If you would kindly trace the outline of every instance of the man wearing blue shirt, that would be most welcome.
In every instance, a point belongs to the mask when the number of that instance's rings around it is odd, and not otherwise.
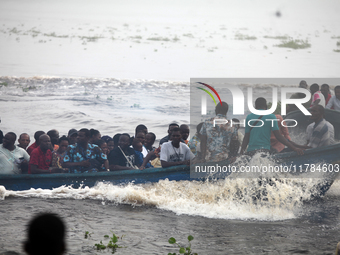
[[[242,155],[247,147],[247,154],[251,156],[258,152],[270,152],[270,139],[271,133],[272,131],[277,140],[302,156],[303,150],[297,148],[293,145],[280,134],[276,118],[274,114],[263,115],[259,115],[252,113],[247,116],[245,125],[245,137],[244,137],[241,149],[241,153]],[[256,99],[255,104],[255,108],[258,110],[267,110],[267,103],[265,98],[260,97]]]

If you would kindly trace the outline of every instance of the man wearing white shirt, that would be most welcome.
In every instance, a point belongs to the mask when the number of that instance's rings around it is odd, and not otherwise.
[[[340,86],[336,86],[334,90],[335,94],[335,95],[331,97],[331,98],[326,106],[326,108],[330,109],[334,109],[335,110],[340,111]]]

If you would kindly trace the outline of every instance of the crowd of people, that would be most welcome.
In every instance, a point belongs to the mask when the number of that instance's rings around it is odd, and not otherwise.
[[[59,137],[59,132],[54,129],[47,132],[37,131],[34,135],[35,142],[30,145],[30,137],[26,132],[17,137],[15,133],[11,132],[6,133],[0,146],[0,174],[17,174],[26,173],[30,174],[55,173],[76,173],[125,170],[141,170],[152,167],[169,167],[179,165],[188,165],[192,162],[215,162],[230,158],[231,163],[237,155],[247,154],[251,156],[258,152],[278,153],[289,151],[294,151],[301,155],[304,149],[314,148],[334,144],[334,126],[324,119],[324,107],[340,110],[340,85],[334,88],[335,95],[331,96],[328,84],[323,84],[320,91],[318,84],[312,84],[310,90],[312,95],[310,99],[304,106],[310,110],[312,123],[306,128],[307,140],[303,146],[292,141],[287,128],[284,124],[282,116],[277,114],[260,115],[252,113],[248,115],[244,123],[245,127],[244,137],[239,128],[242,123],[237,119],[227,120],[228,105],[225,101],[218,104],[215,109],[216,116],[197,125],[197,131],[189,141],[189,126],[184,124],[170,123],[168,130],[168,134],[160,140],[159,146],[155,147],[156,134],[148,131],[146,125],[137,125],[133,138],[127,133],[117,134],[112,137],[107,135],[102,136],[99,130],[83,128],[79,130],[71,129],[66,136]],[[267,100],[261,97],[255,100],[255,109],[261,111],[267,110]],[[290,98],[303,98],[306,94],[296,93]],[[299,87],[309,89],[306,81],[301,81]],[[293,105],[288,105],[287,112],[295,110]]]

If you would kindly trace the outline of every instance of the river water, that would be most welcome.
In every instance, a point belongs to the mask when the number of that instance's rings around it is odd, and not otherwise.
[[[1,130],[18,134],[26,132],[32,137],[35,131],[55,128],[65,135],[69,129],[86,127],[100,130],[102,135],[113,135],[119,132],[134,133],[135,126],[142,123],[160,139],[165,136],[168,124],[172,122],[190,124],[190,99],[189,78],[194,77],[264,77],[294,78],[291,83],[278,85],[295,87],[302,78],[310,84],[318,77],[333,78],[338,76],[340,61],[337,44],[340,35],[338,14],[340,6],[338,2],[304,1],[291,3],[266,1],[262,2],[246,1],[200,1],[196,5],[189,1],[151,2],[100,1],[0,1],[0,88]],[[266,199],[254,202],[251,196],[239,198],[233,190],[253,190],[258,188],[258,182],[248,177],[211,183],[162,181],[152,185],[136,185],[116,186],[99,183],[96,187],[76,189],[64,186],[54,190],[32,190],[16,192],[0,188],[0,253],[11,250],[23,254],[22,243],[25,239],[25,225],[35,213],[46,211],[55,212],[64,218],[68,228],[67,238],[68,254],[97,254],[110,252],[97,252],[93,245],[101,241],[108,242],[103,236],[112,233],[126,236],[118,242],[126,248],[118,249],[116,254],[165,254],[179,251],[166,242],[171,235],[184,245],[188,234],[194,235],[193,251],[203,254],[333,254],[338,240],[340,187],[337,179],[324,198],[311,200],[311,188],[318,179],[288,180],[281,181],[273,188],[268,187]],[[311,45],[304,49],[281,48],[282,36],[286,36],[286,40],[299,40]],[[255,84],[254,95],[271,98],[270,84]],[[84,238],[85,231],[92,233],[89,239]],[[251,85],[242,83],[243,90]],[[332,88],[339,84],[330,82]]]

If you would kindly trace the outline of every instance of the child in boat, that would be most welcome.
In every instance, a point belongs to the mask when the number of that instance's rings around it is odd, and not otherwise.
[[[135,138],[133,141],[132,145],[134,150],[135,150],[136,156],[136,161],[137,165],[141,165],[140,169],[148,168],[153,167],[150,163],[146,161],[144,165],[144,158],[142,153],[143,147],[143,146],[139,139]]]

